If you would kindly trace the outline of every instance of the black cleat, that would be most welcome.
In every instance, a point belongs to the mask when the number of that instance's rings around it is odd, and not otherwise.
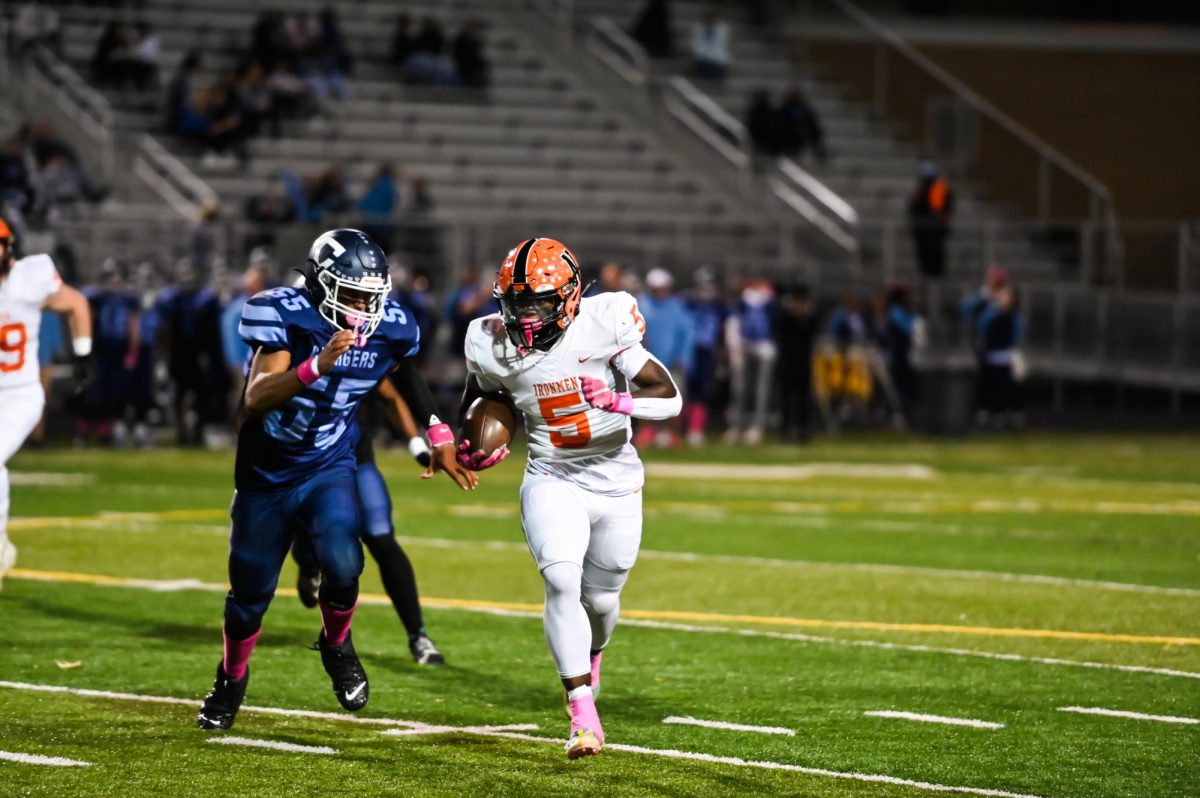
[[[318,595],[321,579],[320,571],[309,573],[301,571],[298,577],[296,588],[299,599],[305,607],[311,609],[317,606],[318,602]]]
[[[320,651],[323,665],[331,680],[334,693],[342,707],[351,712],[360,710],[367,704],[369,696],[369,686],[367,677],[354,648],[349,631],[345,640],[339,645],[326,644],[320,637],[313,648]]]
[[[411,654],[418,665],[445,665],[445,659],[441,652],[427,635],[422,634],[412,640],[409,645]]]
[[[223,670],[223,663],[218,663],[216,677],[212,689],[205,699],[197,718],[197,724],[199,728],[211,730],[225,730],[230,728],[244,699],[249,676],[249,668],[241,680],[234,680],[228,677]]]

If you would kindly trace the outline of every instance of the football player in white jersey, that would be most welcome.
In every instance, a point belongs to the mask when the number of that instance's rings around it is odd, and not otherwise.
[[[631,417],[660,420],[678,415],[682,398],[667,369],[640,344],[646,327],[633,296],[621,291],[581,299],[581,276],[576,258],[561,242],[540,238],[525,241],[510,252],[500,268],[493,290],[502,312],[472,321],[464,344],[468,370],[462,410],[479,396],[500,393],[524,414],[530,454],[520,494],[524,536],[545,582],[544,633],[567,695],[572,720],[565,752],[572,759],[599,753],[605,739],[593,698],[600,685],[601,657],[618,619],[620,592],[637,557],[641,538],[643,467],[631,442]],[[466,441],[460,443],[459,462],[476,469],[490,467],[508,455],[505,447],[489,455]]]
[[[16,549],[7,537],[7,522],[9,507],[9,483],[6,465],[40,420],[45,402],[45,394],[40,380],[37,350],[42,309],[68,314],[74,350],[77,357],[87,357],[91,350],[91,323],[88,302],[80,292],[63,284],[50,257],[42,254],[16,259],[16,236],[6,221],[0,218],[0,580],[15,563]]]

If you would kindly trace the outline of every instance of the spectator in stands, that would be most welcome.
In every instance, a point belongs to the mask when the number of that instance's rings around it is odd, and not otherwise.
[[[631,32],[632,38],[642,46],[650,58],[660,59],[669,58],[673,55],[673,35],[670,18],[671,17],[669,0],[646,0],[634,24]]]
[[[475,18],[467,18],[454,40],[452,48],[454,62],[459,82],[463,86],[471,88],[485,88],[489,82],[490,65],[484,54],[483,25],[481,21]]]
[[[328,112],[330,98],[346,101],[350,99],[351,93],[347,78],[352,68],[352,59],[342,35],[336,12],[330,8],[320,13],[318,28],[307,47],[304,72],[318,103]]]
[[[730,61],[729,48],[729,26],[714,9],[707,13],[702,21],[696,22],[693,28],[692,45],[691,49],[695,73],[702,78],[715,81],[723,81],[728,74]]]
[[[602,264],[595,281],[586,287],[585,296],[593,296],[600,293],[616,292],[625,290],[624,281],[624,271],[620,264],[614,261],[610,261]]]
[[[26,156],[25,148],[20,134],[16,134],[6,140],[0,155],[0,206],[6,206],[20,213],[26,213],[34,207],[36,197],[33,174]]]
[[[310,59],[315,55],[319,42],[319,33],[308,12],[298,12],[288,15],[283,22],[283,53],[294,72],[302,75],[308,71]]]
[[[230,75],[224,77],[213,87],[196,91],[181,110],[180,123],[180,134],[191,139],[204,147],[201,165],[208,169],[227,169],[235,167],[238,162],[245,159],[244,144],[246,130],[243,124],[236,96],[236,76]]]
[[[673,276],[663,268],[653,268],[646,275],[647,292],[639,296],[637,308],[643,318],[640,322],[645,334],[644,345],[671,373],[677,387],[682,392],[688,383],[687,376],[691,366],[693,326],[692,318],[683,300],[673,293]],[[640,422],[636,438],[640,445],[648,445],[652,440],[657,446],[674,448],[680,445],[679,418],[662,422]]]
[[[188,256],[193,267],[203,279],[207,280],[214,272],[218,255],[217,250],[217,227],[220,216],[220,205],[216,199],[210,199],[203,202],[198,209],[196,221],[190,231],[189,237]]]
[[[286,61],[280,59],[273,62],[266,80],[266,85],[271,96],[272,112],[281,117],[308,117],[316,111],[316,103],[309,84],[290,70]]]
[[[281,134],[281,122],[279,112],[274,103],[272,93],[266,82],[266,75],[261,62],[255,58],[250,58],[238,69],[235,93],[246,138],[253,138],[261,133],[264,125],[269,127],[271,137],[278,138]]]
[[[780,110],[772,100],[769,91],[765,89],[758,89],[753,94],[745,116],[745,124],[756,154],[764,159],[773,159],[781,153],[781,117]]]
[[[451,325],[451,335],[449,344],[452,352],[458,352],[462,348],[469,324],[475,319],[496,311],[496,304],[492,297],[492,283],[485,278],[481,280],[480,271],[475,269],[468,269],[462,275],[458,286],[448,295],[443,308],[443,316]]]
[[[719,291],[715,275],[710,269],[701,267],[695,274],[695,288],[687,305],[692,323],[692,352],[686,380],[686,404],[684,410],[688,444],[694,447],[702,445],[713,406],[717,367],[727,309]]]
[[[432,213],[435,207],[435,202],[429,187],[427,178],[418,175],[412,178],[410,185],[410,192],[408,213],[417,216],[426,216]]]
[[[395,66],[402,69],[406,66],[407,62],[415,47],[416,41],[412,29],[411,18],[406,14],[401,13],[397,18],[391,44],[390,59]]]
[[[899,405],[899,411],[896,417],[896,424],[911,424],[918,397],[917,375],[913,363],[913,351],[924,344],[924,322],[914,309],[908,285],[898,282],[888,289],[886,301],[883,342],[885,349],[888,373]]]
[[[431,342],[435,340],[439,321],[435,301],[430,292],[430,284],[428,275],[422,271],[411,272],[403,266],[392,260],[393,298],[411,311],[415,322],[420,332],[420,341]],[[418,366],[424,365],[429,356],[432,346],[423,346],[416,357]]]
[[[818,325],[818,320],[810,299],[808,286],[798,285],[783,292],[774,326],[778,357],[777,381],[780,393],[780,409],[781,413],[780,434],[783,439],[807,442],[811,436],[810,410],[812,389],[812,368],[814,348]]]
[[[358,200],[357,209],[362,216],[362,229],[378,243],[385,252],[390,251],[393,245],[395,216],[399,206],[399,194],[396,183],[396,168],[386,163],[379,166],[374,179],[363,196]]]
[[[195,51],[189,51],[182,59],[168,86],[166,101],[166,112],[165,127],[168,133],[175,135],[183,135],[183,115],[196,90],[196,75],[201,66],[201,55]]]
[[[73,149],[64,140],[57,137],[53,125],[43,121],[29,128],[28,146],[39,171],[39,182],[48,202],[71,202],[82,198],[92,202],[99,202],[107,195],[108,189],[97,184],[90,176]]]
[[[264,64],[273,65],[284,60],[287,56],[286,35],[284,28],[283,15],[277,10],[268,9],[260,13],[253,27],[251,37],[252,41],[251,48],[252,55],[261,60]]]
[[[926,278],[937,279],[944,275],[946,266],[946,242],[951,229],[954,209],[954,196],[948,181],[940,175],[937,168],[932,162],[924,161],[919,165],[919,183],[910,196],[908,207],[908,221],[921,274]]]
[[[134,25],[125,68],[130,80],[138,90],[145,90],[157,85],[159,78],[160,43],[150,24],[143,22]]]
[[[456,84],[458,80],[453,60],[447,55],[445,36],[438,22],[432,18],[425,18],[414,40],[411,53],[405,65],[405,78],[408,83],[442,86],[451,86]]]
[[[1009,276],[1006,270],[996,265],[991,265],[986,268],[984,283],[977,291],[964,297],[960,303],[960,310],[964,319],[974,332],[977,328],[979,318],[998,292],[1009,284]]]
[[[12,33],[15,52],[19,59],[36,46],[43,45],[61,56],[62,48],[61,21],[58,13],[51,8],[44,7],[40,2],[25,2],[19,6],[12,22]]]
[[[757,278],[749,281],[742,290],[726,323],[726,338],[729,346],[732,388],[729,429],[725,435],[730,442],[740,440],[751,445],[761,442],[766,423],[777,351],[773,331],[776,304],[773,286],[766,279]]]
[[[806,150],[811,150],[820,164],[825,164],[827,156],[824,144],[823,129],[816,111],[807,100],[802,90],[797,88],[790,91],[785,95],[778,111],[781,136],[781,149],[783,154],[799,160]]]
[[[1023,376],[1024,365],[1019,349],[1023,331],[1023,323],[1012,286],[1006,282],[997,288],[976,321],[976,351],[978,370],[975,402],[977,423],[981,425],[993,424],[998,427],[1020,428],[1024,421],[1018,391],[1018,379]]]
[[[311,175],[302,182],[291,169],[285,169],[282,174],[286,194],[291,203],[295,218],[302,222],[320,222],[327,213],[340,213],[349,209],[352,204],[345,187],[345,182],[341,168],[337,166],[329,166],[319,174]]]
[[[125,264],[113,258],[107,258],[101,266],[100,283],[85,289],[93,321],[93,357],[95,365],[95,380],[90,401],[90,419],[77,422],[76,441],[86,438],[89,431],[95,431],[100,440],[111,442],[115,446],[124,446],[128,440],[128,430],[123,418],[132,398],[132,379],[140,348],[139,300],[126,284],[127,269]]]
[[[109,21],[103,31],[94,51],[90,65],[92,81],[98,86],[119,85],[124,82],[123,57],[128,46],[129,34],[127,27],[116,21]]]

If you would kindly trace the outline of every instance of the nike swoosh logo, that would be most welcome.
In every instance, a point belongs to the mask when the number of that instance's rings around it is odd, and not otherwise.
[[[350,701],[356,699],[359,694],[366,688],[367,682],[362,682],[354,690],[345,692],[345,700]]]
[[[579,362],[584,362],[596,356],[596,354],[595,353],[580,357],[579,358]]]

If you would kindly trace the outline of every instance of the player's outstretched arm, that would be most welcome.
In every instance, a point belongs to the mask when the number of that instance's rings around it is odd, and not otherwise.
[[[353,331],[342,330],[334,334],[319,354],[304,361],[295,368],[291,368],[291,354],[287,351],[268,352],[261,349],[255,354],[247,381],[245,400],[246,410],[253,415],[262,415],[284,404],[333,368],[338,357],[350,348],[354,340]]]
[[[394,375],[396,388],[413,412],[415,419],[423,419],[427,429],[427,435],[432,452],[431,463],[421,478],[430,479],[439,471],[444,471],[462,490],[474,490],[478,483],[478,477],[457,462],[454,444],[454,435],[449,426],[439,419],[437,406],[426,383],[417,371],[410,359],[406,358],[398,362]]]
[[[432,460],[431,451],[414,420],[410,409],[389,378],[385,377],[377,386],[376,393],[381,402],[389,423],[397,433],[401,434],[407,440],[409,451],[419,464],[428,468]]]

